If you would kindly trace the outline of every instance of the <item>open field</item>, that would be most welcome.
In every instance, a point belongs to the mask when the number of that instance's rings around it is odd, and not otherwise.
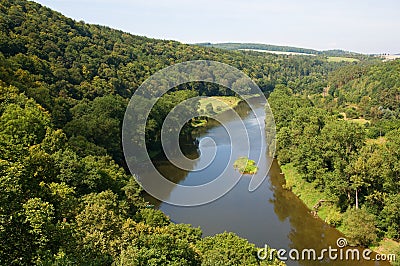
[[[200,101],[199,109],[199,113],[206,115],[211,113],[211,111],[215,113],[217,113],[222,112],[235,107],[238,105],[241,100],[240,98],[233,96],[212,96],[214,97],[202,98]],[[212,106],[212,111],[211,109],[209,106]]]
[[[365,124],[370,122],[371,121],[363,118],[348,118],[345,112],[344,112],[339,113],[343,116],[343,120],[349,121],[357,123],[361,125],[365,125]]]
[[[359,60],[359,59],[344,57],[329,57],[327,58],[328,62],[343,62],[341,61],[350,62],[358,62]]]
[[[371,144],[382,145],[386,143],[387,141],[388,140],[384,137],[379,137],[376,139],[366,139],[366,143]]]
[[[259,49],[239,49],[237,50],[247,51],[251,51],[267,53],[271,53],[281,55],[298,55],[313,56],[317,56],[314,54],[303,53],[295,52],[291,52],[275,51]]]
[[[204,115],[208,115],[223,112],[236,107],[242,100],[242,99],[238,97],[234,96],[211,96],[213,97],[209,97],[200,99],[200,103],[199,108],[198,110],[200,114]],[[251,95],[246,95],[242,98],[247,99],[258,97],[261,95],[255,94]],[[212,111],[210,107],[210,106],[212,106]]]

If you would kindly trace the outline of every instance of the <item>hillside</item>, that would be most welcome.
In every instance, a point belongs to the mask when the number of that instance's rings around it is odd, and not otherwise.
[[[203,58],[243,64],[252,73],[256,73],[250,60],[238,54],[198,48],[172,41],[162,41],[132,35],[105,27],[77,22],[34,2],[0,0],[0,228],[0,265],[199,265],[204,261],[212,263],[259,265],[254,245],[232,233],[224,233],[203,239],[201,230],[184,224],[174,224],[160,211],[149,208],[143,198],[143,193],[133,177],[125,171],[120,142],[120,126],[129,97],[143,80],[159,69],[177,62]],[[218,88],[198,85],[196,94],[221,94]],[[176,95],[184,96],[191,92],[183,87],[181,92],[171,95],[170,99],[179,100]],[[263,57],[258,60],[267,66],[277,57]],[[159,121],[160,117],[154,115],[152,119]],[[221,247],[226,247],[229,252],[225,252]]]
[[[0,7],[0,69],[0,80],[4,87],[13,86],[21,93],[34,100],[49,112],[51,123],[55,128],[62,129],[67,136],[71,145],[86,155],[101,151],[105,151],[122,166],[123,163],[118,125],[121,123],[123,111],[126,101],[143,81],[158,70],[175,63],[199,59],[215,60],[237,67],[253,78],[265,93],[271,92],[276,84],[296,84],[299,89],[322,91],[326,85],[327,75],[332,70],[349,63],[343,62],[330,62],[324,58],[317,57],[309,58],[288,57],[268,54],[244,54],[240,52],[186,45],[175,41],[157,40],[129,34],[102,26],[87,24],[83,22],[77,22],[47,8],[32,2],[14,0],[10,1],[2,0]],[[201,95],[230,95],[230,91],[208,84],[197,84],[191,88]],[[105,102],[114,109],[108,112],[98,107]],[[102,127],[97,126],[100,118],[107,119],[108,123]],[[159,126],[163,119],[152,118],[153,123]],[[154,139],[158,133],[153,131]]]
[[[338,50],[330,50],[320,51],[312,49],[303,48],[287,46],[282,46],[265,44],[253,43],[199,43],[195,45],[206,47],[212,47],[229,50],[240,50],[247,49],[271,51],[287,52],[308,54],[328,56],[349,57],[362,57],[362,55],[354,52],[347,51],[336,49]]]
[[[344,111],[352,109],[352,113],[349,117],[362,117],[374,120],[383,119],[400,118],[400,60],[395,60],[380,64],[362,67],[358,66],[349,66],[338,71],[331,73],[329,79],[331,84],[330,89],[330,94],[337,98],[337,103]]]
[[[195,45],[207,47],[212,47],[229,50],[249,49],[264,50],[272,51],[291,52],[299,53],[314,54],[318,54],[317,50],[302,48],[286,46],[281,46],[265,44],[253,43],[199,43]]]
[[[330,73],[326,90],[322,93],[300,94],[285,86],[277,86],[268,99],[273,111],[278,133],[278,143],[277,156],[286,177],[285,188],[290,189],[300,197],[315,214],[344,233],[351,243],[359,245],[377,247],[380,252],[400,255],[400,243],[396,242],[400,239],[400,200],[399,193],[400,189],[399,170],[400,152],[400,60],[370,65],[350,65]]]

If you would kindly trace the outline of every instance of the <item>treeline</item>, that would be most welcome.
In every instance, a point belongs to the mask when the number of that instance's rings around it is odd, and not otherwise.
[[[212,47],[230,50],[248,49],[265,50],[271,51],[292,52],[310,54],[317,54],[318,52],[317,50],[311,49],[301,48],[297,47],[281,46],[265,44],[253,43],[202,43],[198,43],[199,46]]]
[[[370,245],[383,238],[400,239],[400,123],[398,117],[400,102],[399,72],[400,60],[371,66],[349,66],[332,73],[329,79],[329,91],[324,94],[296,94],[287,86],[278,86],[270,96],[269,101],[276,121],[278,142],[277,155],[280,163],[293,165],[298,173],[317,190],[325,194],[325,199],[334,203],[326,218],[327,222],[342,229],[355,244]],[[350,107],[356,113],[350,116],[347,112]]]
[[[272,51],[287,52],[301,53],[308,54],[323,56],[334,56],[345,57],[356,58],[364,60],[370,60],[374,58],[371,56],[365,55],[353,52],[338,49],[330,50],[319,51],[317,50],[304,48],[287,46],[282,46],[266,44],[254,43],[198,43],[195,45],[206,47],[211,47],[229,50],[251,49],[260,50]]]

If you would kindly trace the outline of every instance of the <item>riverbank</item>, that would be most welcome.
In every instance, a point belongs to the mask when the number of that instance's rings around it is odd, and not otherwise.
[[[257,94],[252,94],[254,95],[249,95],[242,98],[235,96],[213,96],[205,98],[200,99],[199,104],[198,113],[205,117],[193,119],[191,124],[194,128],[199,127],[206,126],[208,121],[206,116],[209,116],[222,113],[235,108],[244,100],[248,100],[252,98],[261,97]]]
[[[200,102],[198,110],[200,114],[209,115],[216,113],[218,113],[223,112],[232,108],[235,108],[242,100],[241,98],[233,96],[213,96],[209,97],[200,99]]]
[[[334,206],[334,204],[328,201],[324,202],[315,211],[314,206],[321,200],[329,200],[327,195],[324,193],[315,189],[312,183],[306,182],[291,163],[280,166],[285,178],[286,183],[284,186],[285,189],[290,190],[305,203],[306,206],[320,218],[330,225],[336,227],[339,221],[338,221],[340,214],[339,210]]]
[[[241,98],[233,96],[210,96],[212,97],[202,98],[199,102],[198,113],[205,117],[200,118],[192,119],[191,125],[196,128],[197,127],[207,126],[207,117],[212,115],[221,113],[234,108],[238,106],[238,105],[242,100]]]
[[[248,95],[243,98],[243,99],[239,97],[235,96],[213,96],[205,98],[200,99],[200,103],[199,105],[198,112],[203,115],[209,115],[221,113],[228,110],[236,108],[239,104],[241,101],[246,100],[257,97],[261,97],[257,94],[252,94],[254,95]]]
[[[310,212],[316,215],[328,224],[334,227],[339,231],[344,234],[345,228],[339,225],[342,219],[342,215],[337,207],[332,203],[328,201],[322,203],[316,212],[314,207],[317,205],[320,200],[329,200],[329,197],[323,192],[319,191],[314,188],[313,184],[306,181],[302,178],[301,174],[297,171],[292,163],[290,163],[280,166],[282,174],[283,174],[286,182],[283,186],[285,189],[290,190],[309,208]],[[380,254],[394,254],[400,250],[400,243],[386,238],[377,243],[369,248]]]

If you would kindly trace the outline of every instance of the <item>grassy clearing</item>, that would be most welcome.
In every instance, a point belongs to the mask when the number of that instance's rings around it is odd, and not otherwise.
[[[363,118],[348,118],[345,112],[340,112],[342,113],[338,113],[343,116],[343,120],[349,121],[360,124],[361,125],[365,125],[365,124],[370,122],[371,121]]]
[[[213,97],[203,98],[200,100],[199,111],[200,114],[208,115],[223,112],[229,109],[233,108],[237,106],[241,100],[240,98],[232,96],[211,96]],[[211,106],[212,108],[209,107]]]
[[[373,144],[382,145],[386,143],[387,139],[384,137],[379,137],[376,139],[366,139],[366,143],[369,144]]]
[[[193,127],[196,127],[194,128],[204,126],[207,124],[207,120],[205,119],[193,119],[191,123]]]
[[[256,174],[258,170],[258,168],[255,163],[255,161],[251,160],[246,157],[240,157],[234,162],[233,167],[238,170],[241,174]]]
[[[209,97],[200,99],[200,103],[199,108],[198,110],[200,114],[204,115],[208,115],[221,113],[230,109],[232,109],[236,107],[242,100],[241,98],[233,96],[211,96],[213,97]],[[253,95],[248,95],[242,96],[245,100],[256,97],[259,97],[260,95],[255,94]]]
[[[348,121],[349,121],[360,124],[360,125],[364,125],[370,121],[363,118],[359,118],[357,119],[348,119]]]
[[[341,61],[350,62],[358,62],[359,60],[359,59],[344,57],[329,57],[327,58],[328,62],[343,62]]]

